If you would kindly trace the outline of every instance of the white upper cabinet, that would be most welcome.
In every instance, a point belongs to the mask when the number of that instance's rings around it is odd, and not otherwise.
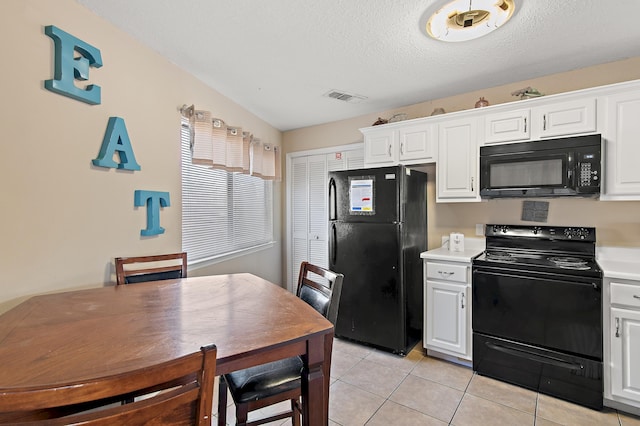
[[[399,150],[399,160],[404,164],[409,164],[413,162],[418,162],[422,163],[435,162],[436,158],[436,130],[437,126],[433,124],[422,123],[399,128],[399,139],[400,143]]]
[[[636,200],[640,199],[640,167],[637,162],[640,157],[640,85],[633,90],[626,90],[620,93],[607,96],[603,98],[604,106],[605,124],[602,134],[604,142],[605,155],[604,192],[600,199],[607,199]]]
[[[460,202],[479,201],[479,146],[559,138],[586,134],[601,133],[603,138],[603,183],[601,200],[640,200],[640,167],[636,166],[640,154],[640,145],[637,141],[640,130],[640,80],[632,81],[497,105],[431,117],[427,117],[360,129],[364,136],[364,167],[379,167],[398,164],[414,165],[436,162],[437,202]]]
[[[596,132],[596,98],[591,96],[570,101],[560,102],[556,101],[551,103],[539,106],[532,109],[532,117],[534,128],[534,135],[539,135],[540,138],[544,138],[573,135]]]
[[[364,136],[365,162],[365,166],[381,167],[383,166],[397,164],[399,156],[398,143],[398,131],[394,128],[383,128],[369,130]]]
[[[436,127],[433,123],[413,122],[411,123],[396,123],[392,125],[384,125],[373,128],[361,129],[364,134],[365,156],[365,167],[379,167],[398,164],[418,164],[436,162]]]
[[[441,121],[439,125],[438,148],[438,160],[436,164],[437,196],[435,201],[440,202],[480,201],[478,187],[478,166],[479,160],[477,142],[477,117],[470,117],[461,119]]]
[[[530,117],[531,113],[529,109],[520,109],[518,110],[501,112],[497,113],[489,114],[485,117],[485,144],[514,141],[522,141],[529,140],[531,136],[530,125],[531,121]]]
[[[597,130],[596,100],[595,96],[583,96],[572,100],[564,101],[559,101],[555,97],[551,101],[541,98],[536,99],[536,105],[530,108],[510,109],[506,105],[498,112],[486,114],[483,119],[485,128],[483,144],[488,144],[525,141],[533,141],[547,138],[592,133]]]

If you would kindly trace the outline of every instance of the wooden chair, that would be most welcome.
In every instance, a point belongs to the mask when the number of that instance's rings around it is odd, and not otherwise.
[[[117,285],[136,283],[150,281],[169,279],[187,278],[187,252],[147,256],[133,257],[116,257],[115,262]],[[133,266],[131,269],[125,269],[125,265]]]
[[[66,383],[52,387],[17,389],[0,389],[0,423],[18,425],[24,422],[36,422],[31,424],[62,425],[72,424],[93,425],[109,425],[113,424],[140,425],[158,424],[169,425],[211,425],[213,390],[216,367],[217,350],[215,345],[208,345],[197,352],[177,359],[127,373],[116,374],[85,382]],[[148,396],[126,405],[118,405],[123,397]]]
[[[236,406],[236,417],[237,425],[258,425],[290,417],[294,426],[300,425],[301,408],[300,404],[301,390],[301,377],[304,363],[300,357],[293,357],[269,363],[230,373],[220,377],[219,383],[218,426],[224,426],[226,421],[227,387]],[[335,325],[337,317],[339,301],[342,287],[343,275],[311,264],[307,262],[302,262],[298,279],[297,296],[308,303]],[[288,400],[292,403],[290,410],[261,419],[247,422],[248,412]]]

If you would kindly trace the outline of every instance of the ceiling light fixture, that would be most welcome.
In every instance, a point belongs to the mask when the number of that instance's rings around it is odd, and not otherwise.
[[[506,23],[512,16],[515,10],[514,0],[454,0],[443,6],[430,16],[426,24],[426,31],[429,36],[442,41],[453,42],[465,41],[481,37],[495,30]]]

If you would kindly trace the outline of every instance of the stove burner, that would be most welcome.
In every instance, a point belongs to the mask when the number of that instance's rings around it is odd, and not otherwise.
[[[587,261],[583,259],[574,257],[551,257],[547,259],[556,265],[561,268],[579,270],[587,270],[592,269],[587,265]]]
[[[504,252],[486,251],[486,255],[487,259],[499,261],[511,262],[515,262],[516,259],[511,254]]]

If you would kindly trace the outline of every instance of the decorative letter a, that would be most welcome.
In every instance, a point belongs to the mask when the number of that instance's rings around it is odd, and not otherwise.
[[[110,117],[107,128],[98,157],[92,161],[95,166],[110,168],[115,168],[136,171],[141,170],[140,166],[136,161],[123,118],[117,117]],[[116,163],[113,158],[116,151],[119,153],[120,163]]]

